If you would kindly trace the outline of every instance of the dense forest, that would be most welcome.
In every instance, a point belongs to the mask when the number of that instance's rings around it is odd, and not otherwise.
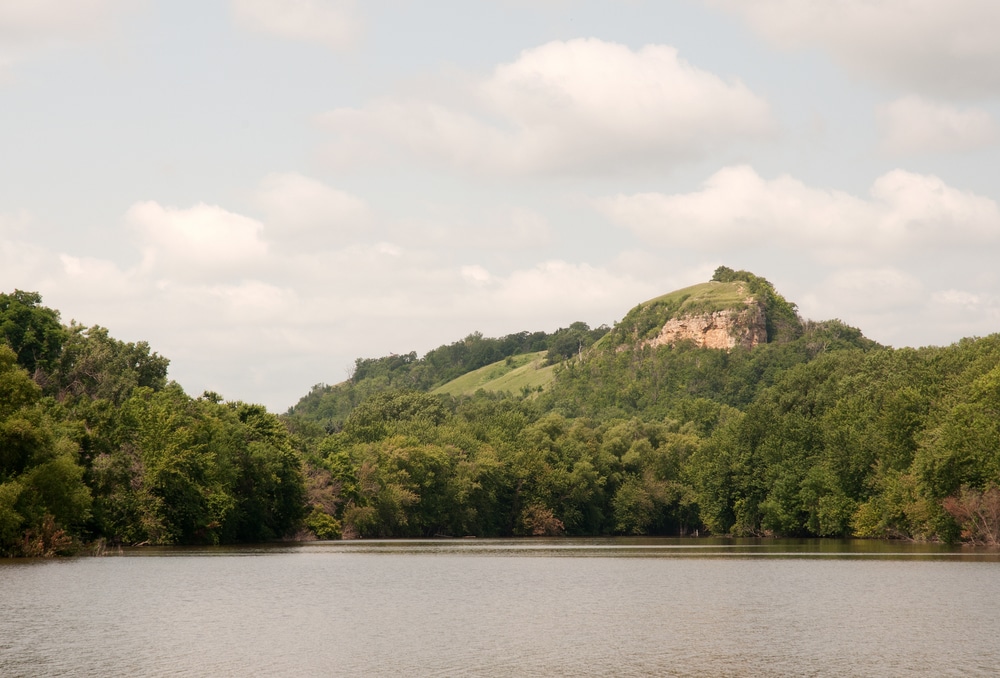
[[[352,378],[338,385],[318,385],[284,415],[211,393],[193,397],[167,378],[168,361],[144,343],[121,343],[99,326],[68,325],[34,293],[0,294],[0,555],[52,555],[111,544],[203,544],[313,538],[628,534],[857,537],[1000,543],[1000,335],[965,339],[951,346],[895,349],[879,345],[840,321],[805,322],[764,277],[720,267],[714,281],[744,283],[766,312],[767,341],[751,348],[711,349],[684,342],[655,346],[642,339],[683,309],[684,298],[668,297],[637,306],[612,328],[576,323],[553,332],[523,332],[493,339],[477,333],[426,353],[357,360]],[[544,350],[554,378],[544,386],[514,393],[485,390],[458,396],[431,392],[471,370]]]

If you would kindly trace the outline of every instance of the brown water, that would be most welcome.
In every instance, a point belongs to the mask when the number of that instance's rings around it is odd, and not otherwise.
[[[997,552],[872,542],[653,540],[460,540],[425,542],[333,542],[237,549],[142,549],[117,557],[43,561],[0,561],[0,676],[122,675],[168,676],[581,676],[983,676],[1000,674],[1000,556]]]

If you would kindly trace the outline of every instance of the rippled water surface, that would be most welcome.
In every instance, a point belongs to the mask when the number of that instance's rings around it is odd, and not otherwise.
[[[498,540],[332,542],[235,549],[141,549],[116,557],[42,561],[0,561],[0,676],[120,675],[187,676],[359,676],[382,675],[431,676],[942,676],[997,675],[1000,666],[1000,554],[927,545],[821,541],[731,541],[693,540]]]

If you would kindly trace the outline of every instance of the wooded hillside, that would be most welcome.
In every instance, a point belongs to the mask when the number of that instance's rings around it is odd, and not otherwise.
[[[874,537],[998,543],[1000,530],[1000,335],[965,339],[951,346],[901,350],[880,346],[839,321],[805,322],[765,278],[720,267],[715,283],[740,283],[765,310],[767,342],[721,350],[683,341],[655,346],[643,340],[661,324],[693,311],[682,293],[640,304],[612,329],[577,323],[551,333],[523,332],[494,339],[475,333],[425,354],[358,359],[351,380],[316,387],[284,415],[210,393],[193,398],[167,379],[168,361],[144,343],[120,343],[99,326],[65,325],[34,293],[0,294],[0,554],[47,555],[74,551],[84,544],[233,543],[291,537],[495,536],[577,534],[703,534]],[[487,384],[529,364],[539,369],[551,364],[544,382],[517,381],[517,390],[471,390],[462,383]],[[697,298],[698,313],[742,302],[728,293]]]

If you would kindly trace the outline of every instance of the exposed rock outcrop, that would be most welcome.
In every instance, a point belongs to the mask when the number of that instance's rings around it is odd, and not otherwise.
[[[730,309],[698,314],[689,314],[668,320],[657,336],[643,343],[653,347],[677,343],[686,340],[694,341],[696,346],[728,350],[738,346],[750,348],[767,341],[766,320],[763,306],[751,298],[744,309]]]

